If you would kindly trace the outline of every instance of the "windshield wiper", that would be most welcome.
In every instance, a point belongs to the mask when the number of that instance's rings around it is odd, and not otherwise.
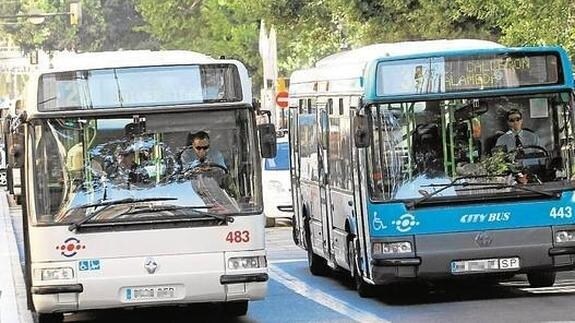
[[[214,207],[213,205],[198,206],[172,205],[163,205],[159,206],[155,206],[136,210],[127,212],[121,215],[127,215],[144,213],[159,212],[165,211],[186,210],[193,210],[196,215],[206,216],[211,217],[226,223],[230,223],[234,221],[234,218],[227,215],[217,214],[212,212],[200,211],[197,210],[201,209],[208,209]]]
[[[405,204],[409,208],[413,208],[418,205],[428,200],[434,196],[449,188],[456,186],[460,187],[473,186],[482,186],[478,189],[493,188],[497,189],[502,188],[513,188],[538,194],[554,198],[560,197],[560,194],[556,192],[549,192],[536,189],[522,185],[515,185],[503,183],[495,182],[472,183],[466,182],[458,183],[461,179],[493,177],[495,176],[468,176],[455,178],[451,183],[445,184],[431,184],[425,186],[432,187],[441,186],[441,188],[431,193],[424,195],[421,199],[413,201]]]
[[[537,189],[523,185],[515,185],[503,183],[491,182],[486,182],[484,183],[467,183],[467,186],[488,186],[488,188],[496,188],[494,189],[503,188],[512,188],[529,192],[535,193],[546,196],[554,198],[559,198],[561,193],[555,192],[549,192]]]
[[[84,224],[111,206],[125,204],[144,202],[154,201],[158,201],[177,200],[177,198],[171,197],[159,197],[137,198],[130,197],[128,198],[113,200],[104,200],[97,202],[85,204],[69,209],[66,213],[70,212],[72,210],[86,208],[94,207],[98,207],[102,206],[102,208],[93,211],[85,217],[78,221],[71,224],[68,228],[69,231],[74,232]]]
[[[426,185],[431,187],[436,186],[442,186],[441,188],[431,193],[425,194],[420,191],[421,194],[424,195],[421,199],[412,201],[407,203],[406,204],[407,208],[413,208],[418,205],[428,200],[434,196],[444,191],[449,188],[456,186],[465,186],[469,183],[465,182],[461,183],[456,183],[460,180],[470,178],[483,177],[481,176],[465,176],[463,177],[458,177],[452,180],[450,183],[446,184],[434,184]]]

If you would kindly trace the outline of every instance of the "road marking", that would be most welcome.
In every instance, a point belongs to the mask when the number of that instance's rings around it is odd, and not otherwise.
[[[540,287],[536,288],[532,287],[529,287],[529,283],[525,281],[518,281],[504,282],[498,283],[502,286],[516,288],[522,291],[535,294],[558,294],[575,293],[574,279],[563,279],[557,281],[553,286],[547,287]]]
[[[319,290],[312,287],[299,280],[295,277],[278,268],[277,266],[271,265],[268,267],[271,278],[293,291],[303,296],[350,318],[359,322],[379,322],[383,323],[389,321],[382,319],[371,313],[360,309]]]
[[[269,264],[275,264],[290,263],[303,262],[307,262],[307,258],[302,258],[300,259],[285,259],[268,261]]]

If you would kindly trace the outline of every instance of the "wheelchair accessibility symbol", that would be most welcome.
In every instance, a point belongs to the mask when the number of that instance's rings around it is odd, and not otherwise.
[[[96,260],[85,260],[79,261],[79,271],[99,271],[101,268],[100,260]]]
[[[373,216],[372,225],[373,229],[377,231],[386,229],[387,227],[384,223],[379,217],[377,212],[374,212]]]

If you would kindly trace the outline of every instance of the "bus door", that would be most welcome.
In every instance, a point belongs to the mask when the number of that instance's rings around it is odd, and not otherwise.
[[[304,99],[298,100],[290,100],[289,118],[290,118],[289,126],[290,158],[290,169],[291,185],[292,203],[294,214],[293,213],[292,237],[296,245],[300,245],[304,238],[302,235],[302,230],[298,229],[303,227],[303,221],[301,212],[298,211],[302,209],[301,202],[300,177],[301,173],[300,168],[299,149],[298,140],[299,136],[298,129],[298,120],[299,112],[303,107]],[[294,102],[294,106],[290,106],[292,102]]]
[[[329,189],[329,169],[328,165],[329,151],[329,119],[326,102],[321,100],[325,98],[318,98],[318,119],[319,123],[318,127],[319,133],[318,161],[319,179],[319,185],[320,207],[322,226],[323,248],[324,254],[329,261],[332,262],[332,244],[331,233],[332,225],[331,208]]]

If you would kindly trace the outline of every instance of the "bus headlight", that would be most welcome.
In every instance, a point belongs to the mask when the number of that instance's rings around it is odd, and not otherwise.
[[[228,259],[228,269],[233,270],[255,269],[256,268],[265,268],[267,265],[266,256],[248,256],[246,257],[234,257]]]
[[[57,268],[45,268],[35,269],[35,275],[36,279],[43,281],[62,280],[69,280],[74,278],[74,273],[72,267],[59,267]]]
[[[567,230],[560,230],[555,233],[555,242],[560,243],[572,242],[575,241],[575,231]]]
[[[373,254],[384,254],[388,255],[393,254],[412,253],[412,246],[411,242],[407,241],[403,241],[401,242],[374,242],[372,245],[372,250]]]

